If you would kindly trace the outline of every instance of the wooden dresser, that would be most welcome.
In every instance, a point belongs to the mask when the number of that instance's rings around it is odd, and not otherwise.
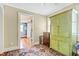
[[[39,41],[41,42],[39,43],[45,45],[49,47],[50,43],[50,33],[48,32],[43,32],[43,35],[41,36],[40,37]]]

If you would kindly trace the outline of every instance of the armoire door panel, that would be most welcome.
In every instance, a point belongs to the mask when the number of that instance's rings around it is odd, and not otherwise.
[[[59,21],[60,19],[59,24],[60,22],[59,27],[59,35],[63,36],[67,35],[65,36],[68,36],[71,30],[71,25],[68,25],[72,23],[67,20],[71,20],[72,19],[67,19],[67,16],[69,16],[69,14],[65,13],[62,14],[59,15],[61,15]]]
[[[58,39],[60,41],[67,42],[71,41],[71,38],[69,37],[59,36]]]
[[[58,50],[58,41],[54,39],[52,41],[52,47],[54,50]]]
[[[71,54],[68,52],[70,51],[69,48],[69,43],[60,41],[59,44],[59,50],[62,54],[67,55]]]

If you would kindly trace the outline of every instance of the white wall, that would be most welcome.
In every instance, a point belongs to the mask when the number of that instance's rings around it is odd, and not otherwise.
[[[0,50],[4,49],[3,48],[3,19],[2,21],[3,17],[3,13],[2,15],[3,12],[1,11],[3,11],[1,7],[0,8]]]
[[[42,33],[46,31],[46,17],[38,15],[35,15],[34,18],[34,40],[35,44],[38,44],[39,42],[39,36],[42,35],[44,34]]]
[[[3,18],[4,22],[4,48],[18,47],[18,29],[17,31],[18,27],[18,24],[17,11],[14,11],[17,9],[5,6],[4,7],[4,17],[3,15],[4,19]]]

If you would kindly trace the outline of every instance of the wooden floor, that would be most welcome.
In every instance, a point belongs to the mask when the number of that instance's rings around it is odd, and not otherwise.
[[[25,48],[30,48],[32,46],[31,39],[26,37],[21,37],[21,41],[20,42],[24,47]]]

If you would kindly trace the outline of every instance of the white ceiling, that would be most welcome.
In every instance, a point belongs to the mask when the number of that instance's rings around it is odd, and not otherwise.
[[[61,9],[70,5],[69,3],[8,3],[10,4],[6,4],[12,6],[26,10],[32,12],[37,13],[43,15],[48,15]]]

